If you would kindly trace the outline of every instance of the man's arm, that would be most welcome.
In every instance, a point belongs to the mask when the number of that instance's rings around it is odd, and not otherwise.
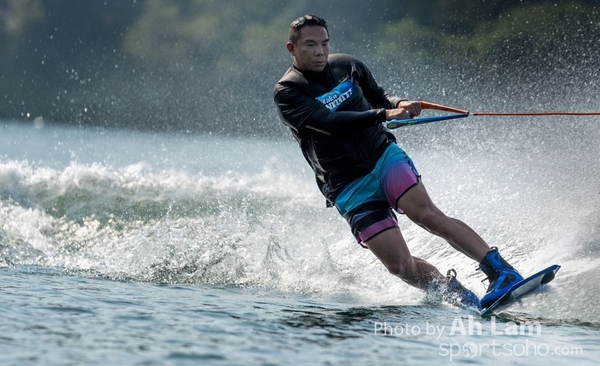
[[[359,112],[355,111],[340,111],[332,112],[328,109],[319,101],[294,90],[294,88],[280,84],[275,92],[274,99],[278,109],[280,116],[284,123],[299,133],[305,128],[315,130],[330,135],[341,133],[346,133],[350,130],[362,129],[370,127],[386,121],[387,114],[385,109],[382,108]]]
[[[419,102],[406,100],[393,96],[387,94],[383,88],[379,86],[372,74],[366,65],[359,60],[354,58],[354,64],[360,78],[359,82],[362,88],[365,96],[371,105],[375,108],[386,108],[386,120],[411,118],[417,116],[421,113],[421,107]]]

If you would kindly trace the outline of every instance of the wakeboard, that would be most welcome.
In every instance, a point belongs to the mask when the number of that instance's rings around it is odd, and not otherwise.
[[[553,265],[532,275],[513,285],[511,289],[488,307],[481,310],[481,315],[488,315],[498,308],[509,305],[517,300],[524,295],[536,289],[541,285],[546,284],[553,280],[557,272],[560,268],[560,265]]]

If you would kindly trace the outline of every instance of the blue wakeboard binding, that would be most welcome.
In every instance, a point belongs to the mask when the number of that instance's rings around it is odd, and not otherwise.
[[[481,300],[481,308],[487,308],[511,289],[513,285],[523,280],[523,277],[509,264],[501,257],[496,247],[492,247],[491,249],[480,263],[479,269],[483,271],[489,281],[489,286],[486,293]]]

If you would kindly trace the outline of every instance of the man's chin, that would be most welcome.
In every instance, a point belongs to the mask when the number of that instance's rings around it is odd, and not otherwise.
[[[325,68],[326,64],[316,64],[315,66],[314,64],[311,70],[313,72],[322,72]]]

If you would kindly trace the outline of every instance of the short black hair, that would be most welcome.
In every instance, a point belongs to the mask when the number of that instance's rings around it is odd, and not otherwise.
[[[289,32],[289,36],[288,40],[295,45],[300,37],[300,30],[305,26],[318,26],[322,27],[326,29],[328,36],[329,34],[327,24],[325,20],[313,14],[308,14],[298,18],[291,23]]]

